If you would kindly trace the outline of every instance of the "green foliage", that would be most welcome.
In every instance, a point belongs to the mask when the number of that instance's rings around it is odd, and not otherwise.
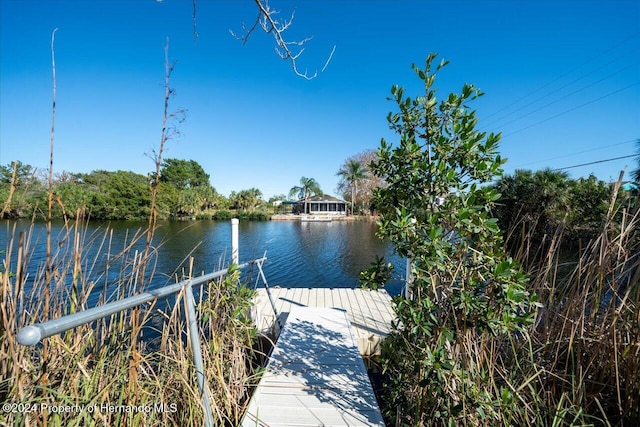
[[[364,180],[367,176],[367,171],[365,165],[354,159],[350,159],[344,164],[338,172],[337,175],[341,177],[341,181],[348,182],[348,185],[351,191],[351,207],[353,213],[356,209],[356,198],[358,183]]]
[[[149,216],[150,198],[149,178],[129,171],[116,171],[97,170],[90,173],[81,173],[77,174],[64,172],[54,179],[54,195],[53,218],[87,218],[105,220],[122,219],[126,220],[143,219]],[[207,210],[226,208],[228,203],[209,183],[209,177],[195,161],[168,159],[163,164],[163,175],[158,185],[156,205],[158,219],[164,219],[196,216]],[[35,168],[17,161],[15,180],[13,176],[13,165],[0,166],[0,200],[11,202],[0,205],[0,210],[6,206],[5,217],[30,217],[41,214],[47,205],[47,185],[37,178]]]
[[[98,170],[88,174],[81,174],[79,177],[91,194],[90,204],[91,208],[91,217],[95,219],[102,219],[113,220],[117,219],[132,220],[142,220],[148,216],[150,207],[150,195],[147,177],[128,171],[111,172],[102,170]]]
[[[501,197],[492,212],[497,217],[500,227],[510,235],[527,235],[535,249],[558,230],[568,233],[569,240],[564,241],[565,245],[580,240],[586,241],[598,234],[605,220],[611,195],[611,187],[594,176],[573,180],[564,172],[546,169],[533,172],[528,170],[516,170],[514,175],[507,175],[498,180],[494,187]],[[513,254],[521,239],[518,238],[508,244]]]
[[[512,410],[499,391],[487,381],[491,367],[472,350],[492,337],[522,330],[533,321],[535,299],[527,290],[527,279],[516,262],[505,256],[497,220],[489,216],[490,209],[500,195],[488,183],[501,172],[502,160],[497,152],[499,136],[476,131],[477,118],[466,104],[482,94],[473,86],[465,83],[460,94],[452,94],[438,102],[434,81],[436,74],[446,63],[435,64],[436,55],[429,55],[424,69],[412,66],[424,85],[425,95],[414,98],[405,97],[403,88],[394,85],[391,92],[400,112],[388,114],[389,125],[399,136],[399,142],[395,148],[383,139],[378,153],[379,161],[373,165],[373,173],[388,184],[376,191],[374,202],[380,214],[379,235],[391,241],[399,254],[412,259],[413,284],[408,298],[395,298],[397,319],[392,332],[384,342],[383,367],[389,378],[386,400],[387,416],[409,425],[440,424],[444,425],[493,423],[509,418],[503,414]],[[385,263],[378,259],[373,268],[362,274],[364,278],[385,277]]]
[[[322,196],[323,193],[317,181],[313,178],[301,177],[300,182],[300,186],[295,186],[290,189],[289,196],[291,198],[296,197],[301,200],[306,199],[314,195]]]
[[[47,196],[46,187],[38,178],[36,169],[19,161],[15,161],[5,166],[0,166],[0,211],[4,211],[3,217],[28,217],[41,212],[42,207],[46,205]]]
[[[592,235],[597,234],[605,220],[609,207],[609,203],[611,196],[611,187],[603,181],[599,180],[593,174],[586,178],[581,178],[571,182],[569,192],[569,203],[570,209],[569,222],[572,227],[584,227]]]
[[[259,189],[255,188],[244,190],[239,191],[241,192],[235,192],[235,191],[230,194],[229,200],[232,208],[236,209],[245,210],[252,210],[259,206],[262,202],[262,193]]]
[[[226,221],[231,219],[235,217],[235,213],[228,210],[218,210],[213,214],[212,219],[217,220],[222,220]]]
[[[13,179],[14,165],[14,161],[6,166],[0,166],[0,187],[4,187],[9,185],[13,182],[17,189],[27,187],[33,178],[36,171],[31,165],[25,164],[20,161],[15,161],[16,173],[15,180]]]
[[[160,174],[160,181],[168,183],[178,189],[182,189],[198,187],[205,187],[210,185],[209,180],[209,176],[204,170],[200,164],[193,160],[185,160],[169,158],[164,160],[162,166]]]
[[[237,218],[241,220],[258,221],[266,221],[270,220],[270,215],[266,211],[260,210],[248,211],[244,210],[236,211],[222,210],[218,210],[209,218],[220,221],[227,221],[233,218]]]

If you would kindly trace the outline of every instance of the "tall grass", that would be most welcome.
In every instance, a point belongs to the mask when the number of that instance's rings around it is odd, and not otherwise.
[[[562,223],[541,245],[532,246],[529,234],[509,233],[512,246],[520,248],[515,255],[527,268],[531,278],[531,289],[537,293],[542,304],[537,323],[525,339],[513,339],[501,356],[509,358],[505,364],[511,372],[505,375],[505,382],[512,384],[513,400],[528,409],[528,415],[519,421],[544,425],[637,425],[640,421],[640,234],[639,230],[640,214],[638,209],[612,202],[607,218],[598,236],[566,258]]]
[[[86,308],[90,298],[102,303],[127,296],[139,291],[141,283],[150,283],[154,274],[154,249],[145,257],[136,249],[144,245],[145,232],[134,233],[122,248],[115,249],[110,229],[89,235],[81,222],[65,224],[55,239],[56,245],[49,264],[54,266],[51,276],[49,310],[45,313],[44,288],[47,284],[44,262],[33,276],[35,236],[34,227],[22,232],[12,229],[2,263],[0,294],[0,402],[16,405],[7,412],[0,412],[0,425],[62,425],[66,426],[101,425],[203,425],[203,411],[188,341],[183,294],[178,294],[174,301],[163,307],[153,304],[141,308],[139,326],[135,327],[130,311],[113,315],[92,325],[85,325],[48,339],[46,355],[42,345],[28,348],[17,343],[16,334],[19,329],[35,322],[58,317]],[[252,381],[251,346],[255,333],[244,313],[250,301],[250,292],[239,285],[239,274],[236,270],[223,280],[207,283],[198,310],[206,374],[213,399],[214,422],[217,426],[238,424],[248,397],[247,390]],[[58,414],[55,407],[66,406],[71,412]],[[145,281],[140,276],[142,263],[147,264]]]

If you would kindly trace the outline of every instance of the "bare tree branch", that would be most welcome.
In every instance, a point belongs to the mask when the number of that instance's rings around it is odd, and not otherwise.
[[[318,74],[317,70],[311,75],[305,70],[304,72],[299,70],[297,60],[305,49],[304,45],[312,39],[312,37],[308,37],[301,40],[289,41],[285,39],[284,33],[292,24],[295,17],[294,11],[289,19],[277,19],[279,12],[269,6],[268,0],[254,0],[259,12],[254,24],[249,28],[242,23],[243,35],[239,36],[229,29],[231,35],[246,44],[251,36],[259,25],[264,32],[272,35],[276,43],[275,51],[281,59],[290,61],[294,73],[298,76],[308,80],[314,79]],[[321,71],[322,72],[326,69],[334,54],[336,46],[334,46]]]

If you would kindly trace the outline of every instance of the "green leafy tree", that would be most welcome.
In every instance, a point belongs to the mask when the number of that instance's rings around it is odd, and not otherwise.
[[[45,189],[42,183],[36,175],[36,169],[29,165],[16,160],[6,166],[0,166],[0,218],[5,217],[30,217],[41,203],[46,199]]]
[[[341,177],[342,187],[347,183],[351,193],[351,209],[354,214],[356,211],[356,196],[358,189],[358,183],[366,179],[367,177],[367,171],[365,166],[360,161],[353,159],[349,159],[341,168],[338,172],[337,175]],[[341,185],[339,182],[339,188]]]
[[[205,210],[215,208],[219,206],[221,197],[218,193],[215,188],[210,185],[207,185],[194,188],[198,196],[199,208],[201,210]]]
[[[114,172],[98,170],[88,174],[83,174],[79,177],[93,194],[90,204],[92,217],[98,219],[109,219],[142,220],[148,216],[150,207],[150,196],[148,188],[148,180],[145,176],[128,171],[120,171]]]
[[[157,218],[164,219],[173,218],[177,217],[180,209],[180,195],[181,191],[176,188],[172,185],[164,182],[159,182],[157,190],[157,198],[156,202]]]
[[[611,195],[611,187],[591,174],[588,178],[580,178],[570,183],[568,199],[569,209],[569,223],[572,229],[572,233],[576,238],[587,237],[594,237],[600,230],[605,220],[609,207],[609,203]]]
[[[230,196],[230,201],[232,205],[235,209],[247,210],[251,210],[255,209],[258,205],[262,203],[262,193],[259,189],[255,188],[244,190],[239,191],[241,192],[232,192]]]
[[[71,181],[57,182],[54,188],[54,191],[60,203],[56,208],[65,211],[61,213],[70,218],[83,218],[91,215],[90,205],[94,194],[83,185],[77,182]],[[57,214],[53,216],[61,216]]]
[[[25,164],[20,161],[16,161],[4,166],[0,166],[0,186],[4,187],[9,185],[13,182],[16,188],[25,188],[33,178],[35,173],[35,169],[31,165]],[[16,172],[14,181],[14,167]]]
[[[501,234],[495,219],[490,217],[490,208],[500,195],[488,183],[502,172],[502,161],[497,152],[499,135],[480,132],[475,129],[478,119],[466,104],[482,94],[473,86],[465,83],[460,94],[453,93],[438,102],[434,85],[435,75],[447,62],[434,65],[436,55],[428,55],[425,68],[412,67],[424,85],[424,95],[415,98],[405,97],[403,88],[394,85],[391,92],[400,112],[388,114],[389,127],[400,136],[395,147],[383,140],[372,172],[388,185],[375,191],[374,204],[381,215],[378,235],[391,241],[397,253],[412,260],[412,283],[407,295],[395,298],[396,321],[383,346],[382,364],[390,380],[386,385],[385,407],[389,418],[404,425],[444,425],[509,423],[503,412],[512,411],[511,390],[495,380],[494,362],[481,357],[477,349],[497,337],[524,330],[534,317],[531,305],[534,298],[527,292],[527,280],[516,263],[504,254]],[[374,287],[383,284],[389,276],[390,267],[379,258],[370,269],[361,274],[364,283]]]
[[[185,160],[169,158],[164,160],[162,166],[160,173],[160,181],[168,183],[179,189],[199,187],[204,187],[210,185],[209,180],[209,176],[204,170],[200,164],[193,160]]]
[[[292,187],[289,192],[289,197],[291,198],[296,197],[300,200],[304,200],[304,212],[307,213],[307,202],[308,198],[315,195],[320,196],[324,195],[317,181],[313,178],[308,178],[303,176],[300,180],[300,185]]]
[[[569,190],[571,182],[566,172],[552,170],[547,168],[539,171],[521,170],[516,170],[514,174],[501,177],[494,185],[494,189],[502,196],[493,209],[493,213],[498,220],[500,228],[506,232],[509,251],[513,254],[523,250],[522,245],[526,242],[534,252],[559,230],[563,231],[566,227],[570,208],[569,204],[570,196]]]

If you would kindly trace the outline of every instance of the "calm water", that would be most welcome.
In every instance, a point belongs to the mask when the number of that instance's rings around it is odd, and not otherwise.
[[[392,250],[391,246],[379,240],[375,235],[376,225],[370,222],[353,222],[305,223],[284,221],[262,222],[240,221],[239,240],[240,263],[262,257],[265,251],[267,256],[264,271],[270,286],[293,287],[358,287],[358,272],[368,267],[377,255],[384,256],[396,265],[395,278],[387,287],[389,292],[394,295],[400,291],[402,277],[404,273],[404,263]],[[194,256],[194,271],[199,272],[210,272],[218,269],[221,264],[227,265],[230,254],[231,231],[229,222],[195,221],[191,222],[162,222],[156,233],[155,243],[158,250],[156,260],[156,272],[152,286],[160,286],[173,281],[172,274],[187,265],[189,256]],[[90,261],[84,265],[86,271],[91,265],[96,273],[104,270],[102,254],[119,252],[147,224],[132,222],[111,222],[107,224],[91,223],[84,229],[84,247]],[[42,265],[46,254],[46,230],[44,224],[36,224],[31,235],[32,254],[29,265],[31,275],[35,276],[36,268]],[[7,252],[7,244],[13,234],[23,230],[28,230],[31,225],[29,221],[1,221],[0,226],[0,250]],[[62,227],[54,225],[53,240],[56,248],[65,248],[69,238],[61,233]],[[107,226],[113,234],[110,250],[103,242]],[[141,250],[145,244],[143,239],[138,244]],[[12,261],[16,259],[14,247]]]

